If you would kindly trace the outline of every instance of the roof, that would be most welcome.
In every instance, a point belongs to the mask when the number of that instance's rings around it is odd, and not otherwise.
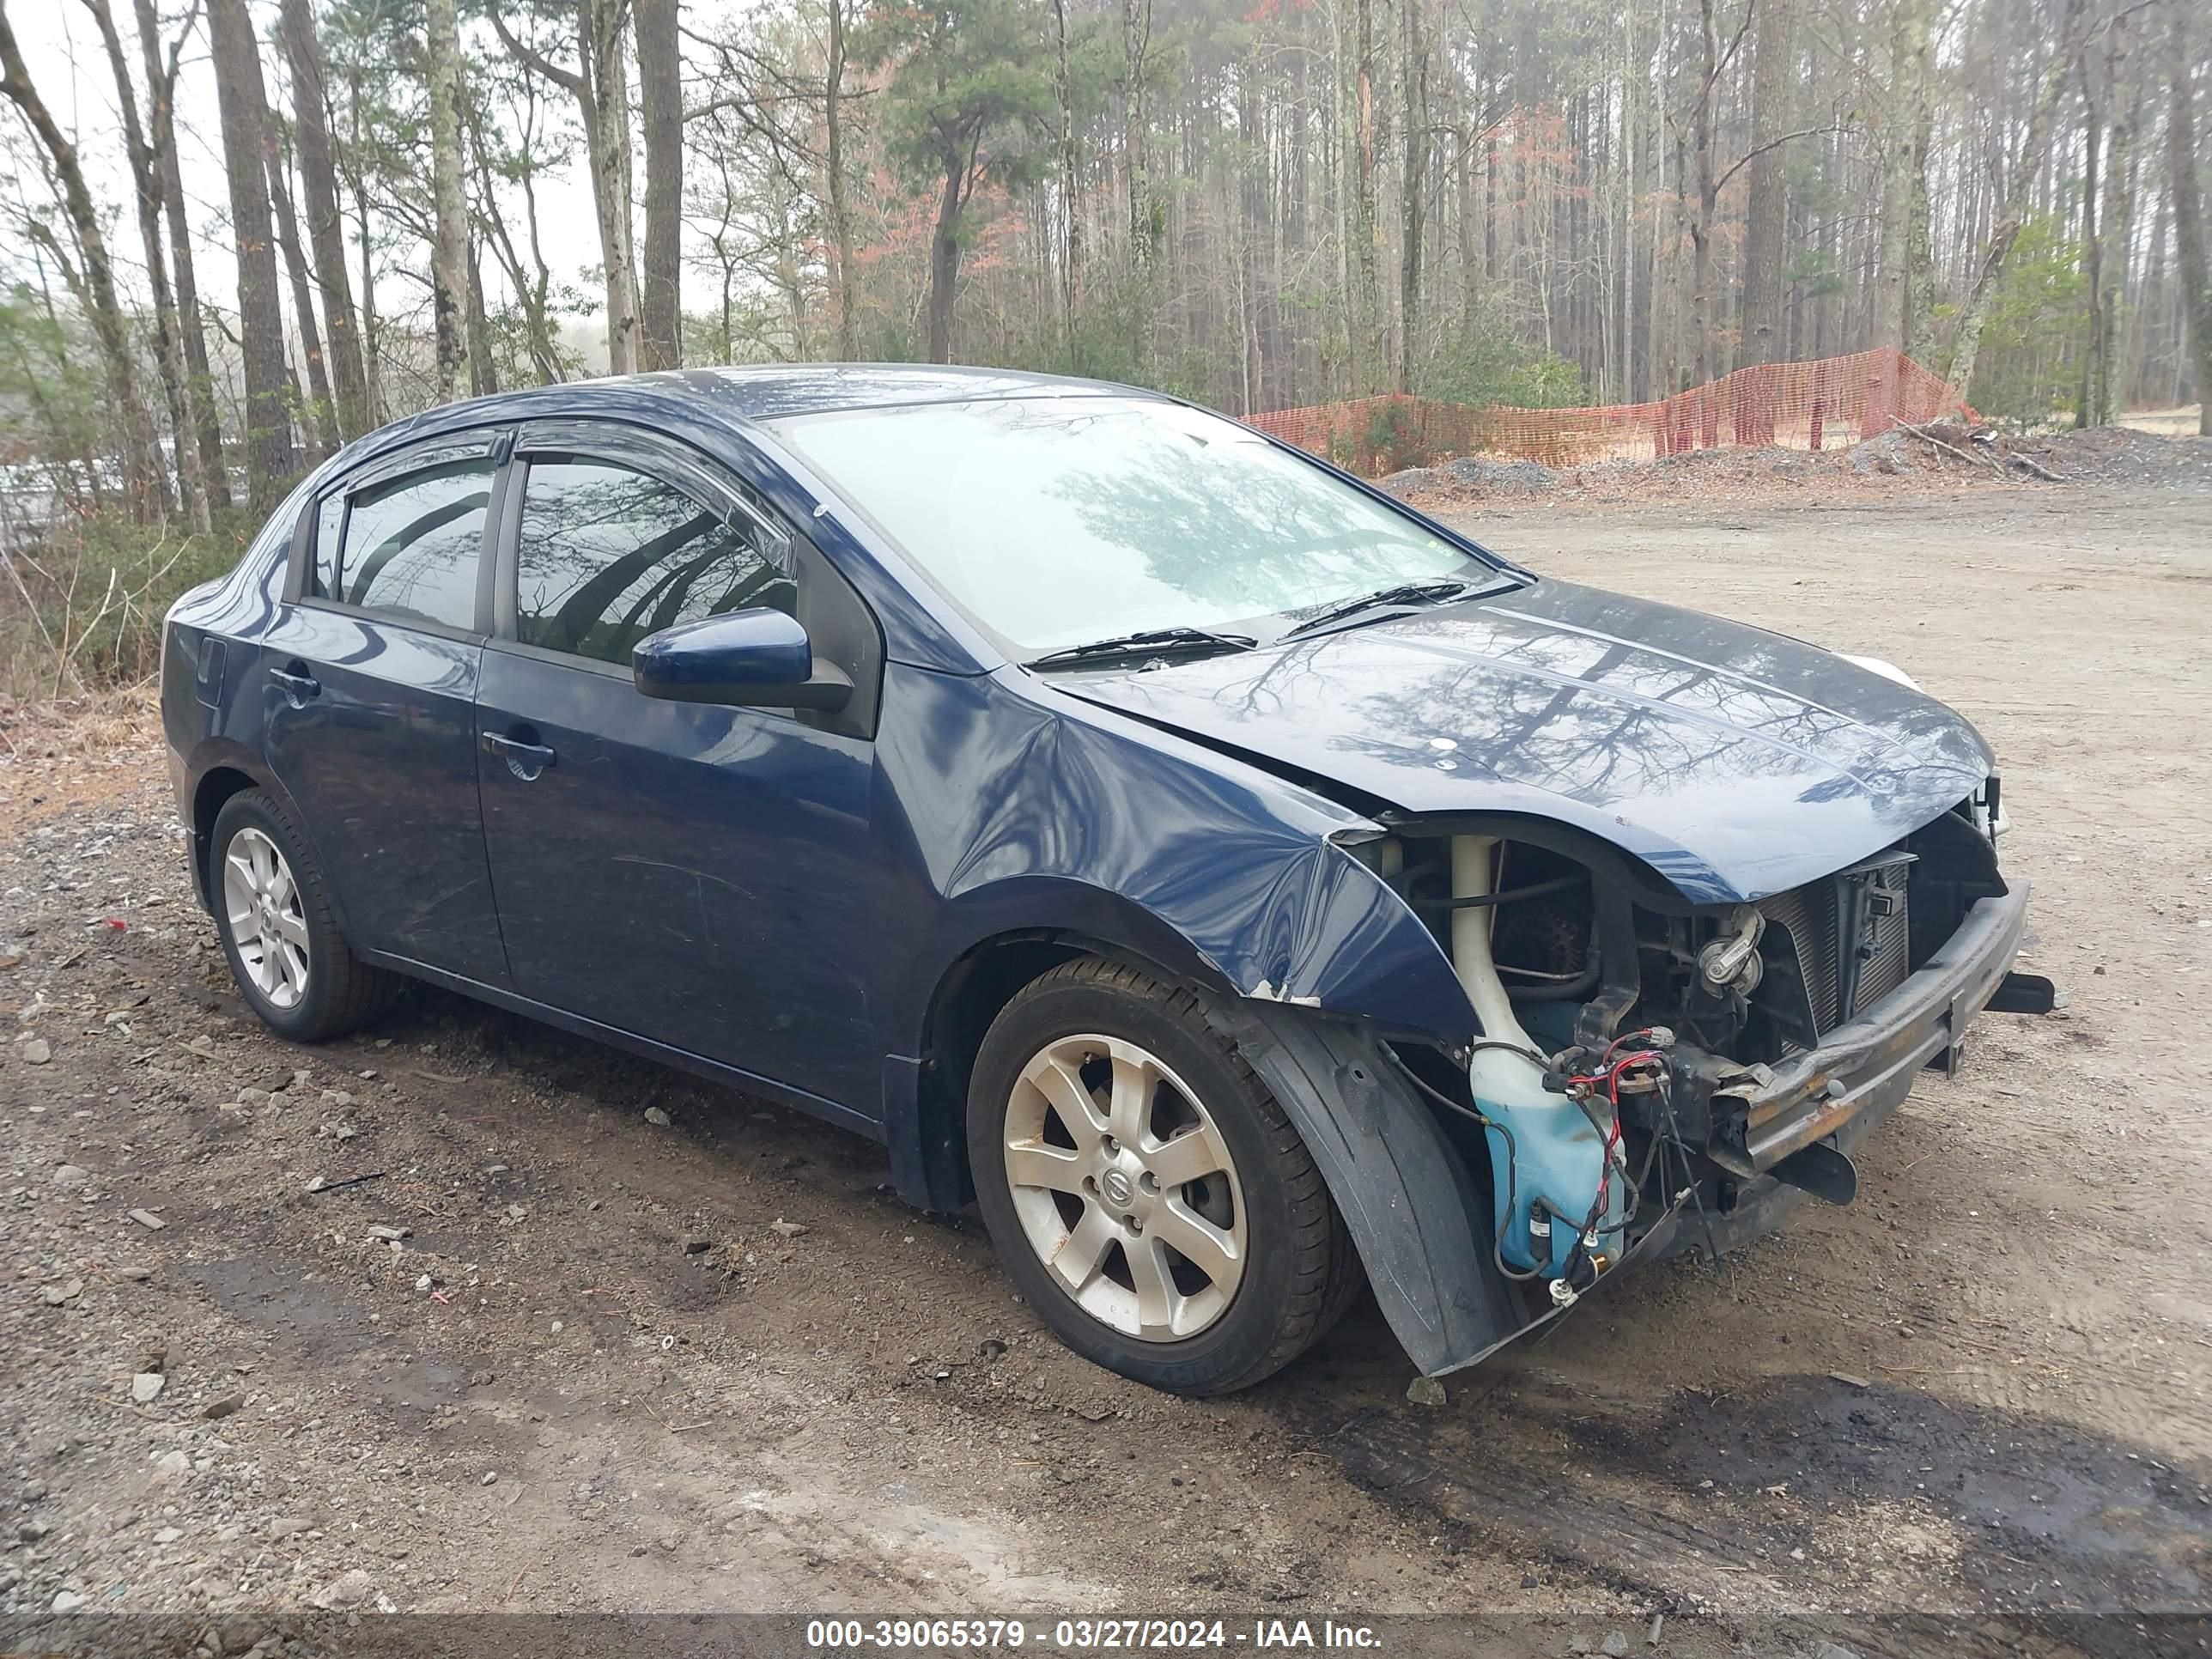
[[[330,477],[410,442],[469,428],[544,418],[571,419],[600,416],[651,423],[700,420],[722,425],[762,422],[839,410],[996,399],[1110,396],[1158,398],[1161,394],[1099,381],[989,368],[936,365],[811,363],[683,369],[520,388],[420,410],[355,440],[325,464],[318,477]]]
[[[1018,398],[1152,394],[1103,382],[994,368],[887,363],[804,363],[687,369],[635,377],[616,384],[678,391],[702,398],[746,420],[765,421],[842,409]]]

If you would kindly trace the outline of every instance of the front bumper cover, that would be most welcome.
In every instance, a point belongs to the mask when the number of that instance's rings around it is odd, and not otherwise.
[[[1716,1163],[1746,1178],[1763,1176],[1792,1153],[1850,1130],[1852,1139],[1901,1103],[1922,1067],[1960,1042],[1967,1026],[1998,991],[2018,951],[2025,925],[2028,888],[2021,883],[2005,894],[1979,900],[1952,936],[1893,991],[1828,1035],[1820,1046],[1779,1066],[1749,1095],[1742,1145],[1716,1145],[1710,1152]]]

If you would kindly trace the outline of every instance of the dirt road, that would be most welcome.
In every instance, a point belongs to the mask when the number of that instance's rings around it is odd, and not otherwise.
[[[1979,723],[2003,757],[2009,869],[2037,889],[2028,963],[2069,994],[2057,1016],[1985,1021],[1965,1077],[1928,1080],[1863,1156],[1864,1194],[1725,1263],[1675,1262],[1596,1297],[1550,1340],[1455,1381],[1441,1409],[1405,1402],[1409,1370],[1370,1305],[1291,1371],[1246,1397],[1200,1404],[1148,1395],[1071,1358],[1010,1294],[974,1221],[907,1211],[876,1147],[836,1130],[446,996],[422,992],[372,1034],[310,1053],[271,1042],[237,1002],[188,887],[157,752],[143,738],[112,767],[32,751],[15,760],[20,825],[0,854],[1,1105],[7,1136],[0,1199],[0,1613],[64,1607],[210,1613],[233,1652],[307,1610],[1066,1609],[1468,1613],[1455,1652],[1555,1653],[1664,1622],[1663,1653],[1801,1652],[1814,1629],[1867,1652],[2063,1642],[2129,1654],[2156,1650],[2172,1629],[2136,1615],[2202,1610],[2212,1530],[2207,1125],[2196,1045],[2212,1027],[2212,493],[2080,487],[1976,489],[1810,507],[1516,507],[1470,520],[1492,545],[1538,568],[1711,609],[1900,664]]]

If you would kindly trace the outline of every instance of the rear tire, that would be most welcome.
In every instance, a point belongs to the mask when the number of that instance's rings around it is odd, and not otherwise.
[[[299,1043],[322,1042],[358,1027],[385,1006],[398,982],[396,976],[359,961],[345,942],[306,836],[282,802],[263,791],[250,788],[229,798],[218,814],[210,838],[210,893],[218,933],[234,981],[253,1012],[277,1036]]]
[[[1217,1395],[1251,1387],[1288,1364],[1328,1331],[1364,1283],[1343,1222],[1297,1131],[1229,1037],[1209,1020],[1202,995],[1097,957],[1056,967],[1018,993],[994,1020],[977,1054],[967,1115],[968,1144],[979,1205],[1004,1269],[1061,1340],[1084,1358],[1146,1385],[1189,1395]]]

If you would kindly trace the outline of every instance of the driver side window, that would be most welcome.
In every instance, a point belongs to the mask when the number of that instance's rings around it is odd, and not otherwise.
[[[674,486],[629,466],[576,455],[534,457],[528,461],[521,510],[517,566],[517,635],[523,643],[626,665],[637,642],[673,624],[764,605],[795,615],[797,595],[792,576],[770,557],[741,519],[734,524]]]

